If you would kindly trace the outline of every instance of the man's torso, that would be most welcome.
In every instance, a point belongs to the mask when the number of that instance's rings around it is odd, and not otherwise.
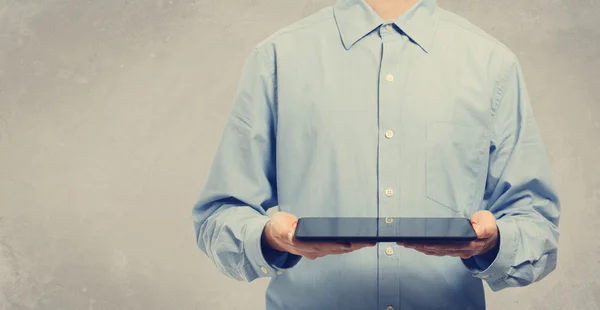
[[[500,70],[513,56],[505,47],[463,19],[438,7],[431,11],[422,8],[406,26],[414,35],[395,26],[391,29],[381,26],[346,49],[338,28],[342,14],[329,7],[277,32],[258,47],[273,59],[275,88],[277,188],[280,210],[299,216],[388,217],[468,217],[480,208],[485,185],[492,126],[491,104]],[[392,244],[382,243],[376,247],[342,255],[329,256],[312,261],[305,260],[271,280],[267,293],[267,309],[386,309],[390,304],[396,309],[485,309],[482,282],[473,277],[458,258],[427,256]],[[428,31],[418,28],[426,21],[435,22]]]

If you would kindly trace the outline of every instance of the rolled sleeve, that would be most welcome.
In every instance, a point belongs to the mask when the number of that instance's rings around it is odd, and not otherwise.
[[[246,251],[247,264],[244,264],[245,272],[254,276],[255,277],[272,277],[282,273],[287,269],[291,268],[297,264],[302,257],[285,252],[273,251],[276,255],[270,259],[265,258],[265,248],[262,241],[262,235],[265,227],[269,220],[269,218],[256,218],[249,222],[247,226],[247,240],[243,243],[247,245]]]
[[[490,211],[495,216],[500,238],[498,252],[495,258],[477,257],[463,261],[470,271],[477,277],[486,281],[494,292],[504,288],[526,286],[542,279],[555,269],[558,250],[560,203],[557,192],[552,183],[549,164],[545,152],[544,145],[534,118],[531,105],[520,67],[516,58],[512,57],[506,65],[494,103],[494,134],[484,198],[482,208]]]
[[[498,253],[494,260],[490,263],[483,262],[476,257],[464,260],[465,264],[473,274],[475,276],[483,280],[485,280],[493,291],[497,291],[506,287],[507,285],[504,280],[514,262],[518,248],[519,230],[515,222],[507,219],[497,221],[497,224],[500,237],[500,241]]]
[[[236,95],[206,182],[192,212],[198,246],[222,273],[234,279],[249,282],[261,277],[277,275],[277,268],[267,262],[261,248],[261,239],[264,228],[270,218],[267,214],[267,210],[278,205],[276,160],[275,109],[276,104],[274,79],[271,58],[263,49],[255,48],[246,60]]]
[[[269,219],[268,217],[260,217],[247,222],[246,231],[247,240],[244,241],[244,245],[246,246],[245,251],[247,262],[243,267],[246,273],[251,275],[255,278],[276,275],[277,270],[266,261],[262,251],[262,233],[266,224],[268,223]]]

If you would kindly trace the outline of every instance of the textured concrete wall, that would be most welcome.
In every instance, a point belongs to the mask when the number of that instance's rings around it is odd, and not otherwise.
[[[221,276],[195,246],[190,213],[214,153],[240,73],[242,61],[254,44],[275,30],[312,13],[334,1],[248,0],[211,1],[205,0],[92,0],[0,0],[0,309],[262,309],[266,282],[239,283]],[[465,16],[507,44],[520,57],[529,86],[536,116],[549,152],[555,180],[563,201],[559,268],[544,281],[530,287],[488,294],[489,309],[600,309],[600,241],[598,237],[600,214],[600,113],[599,91],[600,2],[595,0],[501,0],[439,1],[440,5]]]

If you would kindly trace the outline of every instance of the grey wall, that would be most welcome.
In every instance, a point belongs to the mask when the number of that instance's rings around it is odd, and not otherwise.
[[[334,1],[258,0],[254,1],[160,0],[99,1],[67,0],[28,1],[0,0],[0,309],[262,309],[266,280],[249,284],[235,282],[219,274],[196,247],[191,219],[191,208],[202,185],[216,147],[240,73],[243,60],[254,44],[275,30],[312,13]],[[440,5],[465,16],[507,44],[520,56],[540,127],[548,149],[557,186],[563,202],[559,268],[546,280],[530,287],[488,294],[489,309],[600,309],[600,239],[597,235],[600,217],[600,164],[596,159],[600,153],[599,53],[600,43],[600,1],[539,0],[463,1],[439,0]]]

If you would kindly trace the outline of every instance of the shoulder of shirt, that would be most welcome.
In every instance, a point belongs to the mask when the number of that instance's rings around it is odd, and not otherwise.
[[[333,6],[327,6],[299,20],[280,28],[265,38],[260,41],[255,45],[255,49],[259,50],[267,48],[275,43],[283,37],[291,35],[304,30],[309,30],[320,25],[324,22],[334,19],[333,12]]]
[[[454,27],[456,31],[468,33],[479,39],[479,42],[490,46],[494,50],[511,62],[517,62],[517,57],[515,53],[502,42],[471,22],[466,18],[455,13],[442,8],[438,8],[439,12],[439,19],[438,28],[443,27]]]

